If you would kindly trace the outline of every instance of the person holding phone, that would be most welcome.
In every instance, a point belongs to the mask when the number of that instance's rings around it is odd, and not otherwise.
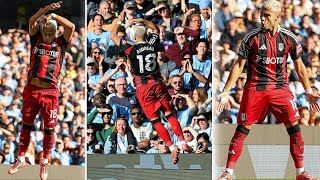
[[[212,153],[208,148],[210,143],[209,139],[209,135],[208,134],[204,132],[205,133],[202,133],[198,134],[197,139],[198,146],[197,147],[195,153]]]

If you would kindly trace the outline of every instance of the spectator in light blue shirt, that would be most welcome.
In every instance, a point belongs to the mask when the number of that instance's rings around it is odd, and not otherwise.
[[[197,42],[196,51],[197,49],[197,54],[195,55],[193,55],[193,63],[192,65],[195,71],[198,72],[207,79],[208,79],[209,76],[211,72],[212,66],[212,60],[210,56],[208,54],[208,46],[209,44],[207,40],[205,39],[201,39]],[[205,85],[205,83],[198,80],[194,84],[198,87],[204,87]]]
[[[56,158],[60,160],[61,161],[61,165],[65,165],[64,166],[72,164],[72,159],[69,153],[70,152],[64,151],[64,143],[60,141],[58,141],[57,140],[56,145],[55,149],[51,152],[51,157],[52,159]]]

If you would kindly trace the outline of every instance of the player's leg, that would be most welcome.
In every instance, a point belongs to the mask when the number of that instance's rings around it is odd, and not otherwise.
[[[53,89],[49,89],[51,90],[43,90],[46,91],[42,94],[41,101],[42,106],[41,111],[41,113],[43,117],[44,129],[43,151],[43,159],[41,159],[40,164],[40,179],[43,180],[47,179],[48,173],[48,162],[55,139],[54,138],[54,129],[56,124],[58,107],[58,91]]]
[[[219,179],[223,180],[224,179],[232,179],[233,170],[242,152],[244,142],[250,131],[251,125],[255,123],[260,122],[265,118],[268,108],[268,94],[262,91],[250,90],[245,88],[237,120],[238,125],[231,140],[229,147],[228,156],[226,165],[226,169]]]
[[[285,126],[289,135],[290,139],[290,152],[294,162],[295,163],[297,179],[317,179],[313,178],[305,172],[304,165],[304,159],[303,155],[304,151],[304,143],[302,135],[298,121],[300,118],[299,112],[292,93],[289,89],[279,89],[279,90],[271,92],[270,109],[273,114],[274,114],[278,121],[282,122]]]
[[[19,148],[18,157],[16,160],[15,164],[10,168],[8,172],[9,174],[13,174],[17,173],[19,169],[23,168],[26,164],[25,159],[25,154],[28,148],[30,141],[30,134],[33,128],[34,120],[39,111],[40,107],[38,103],[38,94],[33,92],[31,87],[27,85],[24,90],[23,95],[23,100],[24,98],[22,109],[22,118],[23,124],[20,135],[19,144]]]

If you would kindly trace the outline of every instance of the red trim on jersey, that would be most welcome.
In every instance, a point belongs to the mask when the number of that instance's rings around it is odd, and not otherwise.
[[[125,50],[125,52],[128,56],[129,55],[133,47],[133,46],[130,47]]]

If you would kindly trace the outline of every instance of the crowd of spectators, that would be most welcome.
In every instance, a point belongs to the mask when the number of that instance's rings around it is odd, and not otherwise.
[[[88,49],[87,66],[88,77],[87,136],[87,154],[102,153],[106,154],[113,153],[121,154],[134,153],[169,153],[169,149],[153,128],[140,106],[135,93],[135,86],[130,67],[127,63],[127,57],[121,48],[116,45],[110,38],[111,31],[116,23],[122,23],[117,30],[117,34],[125,43],[134,44],[135,26],[140,26],[133,23],[135,18],[142,18],[154,23],[159,27],[160,44],[157,59],[163,79],[172,98],[171,104],[177,116],[183,131],[187,144],[194,149],[193,153],[210,153],[212,141],[211,123],[212,115],[212,85],[211,81],[212,71],[211,35],[212,31],[212,4],[210,0],[195,1],[185,5],[185,1],[173,0],[174,1],[158,0],[153,1],[146,0],[124,1],[98,0],[88,0],[88,24],[87,45]],[[162,114],[162,121],[167,129],[174,143],[178,145],[178,139],[171,130],[170,124],[167,123]],[[125,22],[118,22],[118,16],[123,10],[125,14]],[[117,138],[118,134],[126,139]]]
[[[215,44],[213,61],[215,68],[213,71],[213,96],[217,96],[222,91],[233,64],[237,59],[238,47],[243,37],[250,31],[260,25],[260,15],[259,15],[261,0],[218,0],[213,3],[215,10],[213,14],[214,24],[213,33],[215,34],[213,42]],[[319,62],[320,40],[319,42],[320,28],[320,2],[317,0],[280,0],[283,6],[281,26],[293,32],[299,40],[303,48],[303,52],[301,57],[307,69],[309,78],[314,92],[319,92],[320,85]],[[289,82],[289,86],[293,93],[301,116],[300,124],[308,126],[320,126],[320,114],[311,111],[308,103],[305,97],[305,91],[295,71],[294,64],[289,56],[287,64],[287,69]],[[229,124],[235,124],[241,102],[244,86],[247,79],[247,73],[245,69],[231,90],[229,98],[229,107],[220,114],[214,111],[214,115],[213,122],[217,122]],[[265,119],[264,123],[273,124],[278,123],[270,111]]]
[[[48,164],[57,165],[85,165],[85,132],[85,114],[86,110],[85,89],[86,85],[85,80],[85,48],[85,40],[84,27],[78,27],[72,38],[70,49],[68,49],[63,59],[63,64],[59,78],[59,82],[58,86],[60,90],[58,117],[57,124],[55,128],[55,144],[52,150],[51,157]],[[0,164],[13,164],[18,153],[19,136],[22,126],[22,118],[21,109],[23,99],[22,98],[23,89],[27,82],[28,71],[30,60],[30,52],[31,46],[29,32],[21,29],[2,29],[0,32],[0,129]],[[39,112],[34,122],[34,127],[31,133],[31,140],[26,155],[26,159],[29,164],[38,164],[43,155],[42,144],[44,135],[43,132],[42,117]],[[56,32],[60,35],[63,33],[64,29],[61,25]]]

